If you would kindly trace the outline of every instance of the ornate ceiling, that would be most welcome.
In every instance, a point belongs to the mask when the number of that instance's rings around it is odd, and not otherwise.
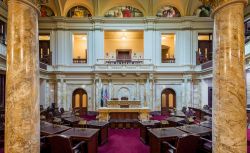
[[[112,8],[119,6],[131,6],[140,10],[144,15],[145,16],[155,16],[158,10],[163,6],[169,5],[177,8],[182,16],[185,16],[192,15],[195,10],[200,6],[203,4],[198,0],[40,0],[41,2],[45,2],[45,5],[49,6],[54,12],[56,16],[66,16],[69,9],[73,7],[78,5],[86,7],[90,12],[93,16],[104,16],[105,13]]]

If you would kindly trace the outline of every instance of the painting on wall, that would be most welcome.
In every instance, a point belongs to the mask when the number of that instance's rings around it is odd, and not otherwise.
[[[48,17],[55,16],[55,15],[52,9],[45,5],[41,5],[40,11],[41,13],[41,17]]]
[[[205,5],[201,5],[203,6],[198,7],[193,14],[194,16],[203,17],[210,17],[211,13],[211,7]]]
[[[78,18],[79,17],[90,17],[92,16],[90,12],[86,7],[82,6],[76,6],[72,8],[68,11],[67,16],[68,17]]]
[[[130,6],[118,6],[120,7],[115,7],[111,9],[107,12],[106,12],[104,16],[107,17],[116,17],[121,18],[136,17],[143,17],[143,13],[138,9]]]
[[[168,18],[175,17],[180,17],[181,15],[178,9],[174,7],[170,6],[165,6],[163,7],[157,11],[157,12],[156,16],[159,17],[170,17]]]

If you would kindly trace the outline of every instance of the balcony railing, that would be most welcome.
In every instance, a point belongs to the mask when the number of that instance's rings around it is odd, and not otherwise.
[[[154,66],[151,62],[151,59],[135,59],[137,60],[120,59],[114,60],[116,59],[97,59],[97,64],[94,65],[94,71],[110,71],[121,72],[119,71],[128,72],[135,72],[154,71]]]
[[[136,65],[143,64],[147,64],[151,63],[151,59],[97,59],[97,63],[100,64],[116,65]]]
[[[73,63],[76,64],[76,63],[81,64],[87,63],[87,59],[82,59],[76,58],[78,59],[73,59]]]
[[[167,59],[162,59],[162,63],[175,63],[175,58],[165,58]]]
[[[214,67],[213,66],[213,61],[211,60],[209,61],[208,61],[202,64],[201,67],[202,70],[210,68]]]
[[[39,63],[40,69],[47,70],[47,64],[41,62]]]

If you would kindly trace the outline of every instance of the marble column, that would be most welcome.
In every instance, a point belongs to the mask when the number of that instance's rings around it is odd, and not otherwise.
[[[6,92],[5,127],[5,153],[40,153],[40,126],[39,103],[39,70],[38,47],[38,18],[39,10],[38,10],[34,0],[8,0],[8,34],[7,57],[7,69],[6,73],[7,75],[6,82],[7,80]]]
[[[213,76],[213,114],[213,153],[247,153],[246,126],[246,99],[245,82],[244,49],[244,5],[248,2],[244,0],[228,0],[226,1],[219,1],[213,5],[214,9],[213,15],[214,19],[214,31]]]

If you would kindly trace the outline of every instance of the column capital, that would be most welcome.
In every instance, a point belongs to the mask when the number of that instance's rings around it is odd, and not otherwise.
[[[32,7],[37,10],[39,16],[40,14],[40,4],[39,0],[7,0],[9,6],[9,3],[14,2],[19,2],[24,3]]]
[[[222,8],[223,8],[228,5],[236,3],[244,3],[246,6],[248,2],[248,0],[200,0],[203,4],[211,6],[213,10],[212,16],[214,16],[215,13]]]

